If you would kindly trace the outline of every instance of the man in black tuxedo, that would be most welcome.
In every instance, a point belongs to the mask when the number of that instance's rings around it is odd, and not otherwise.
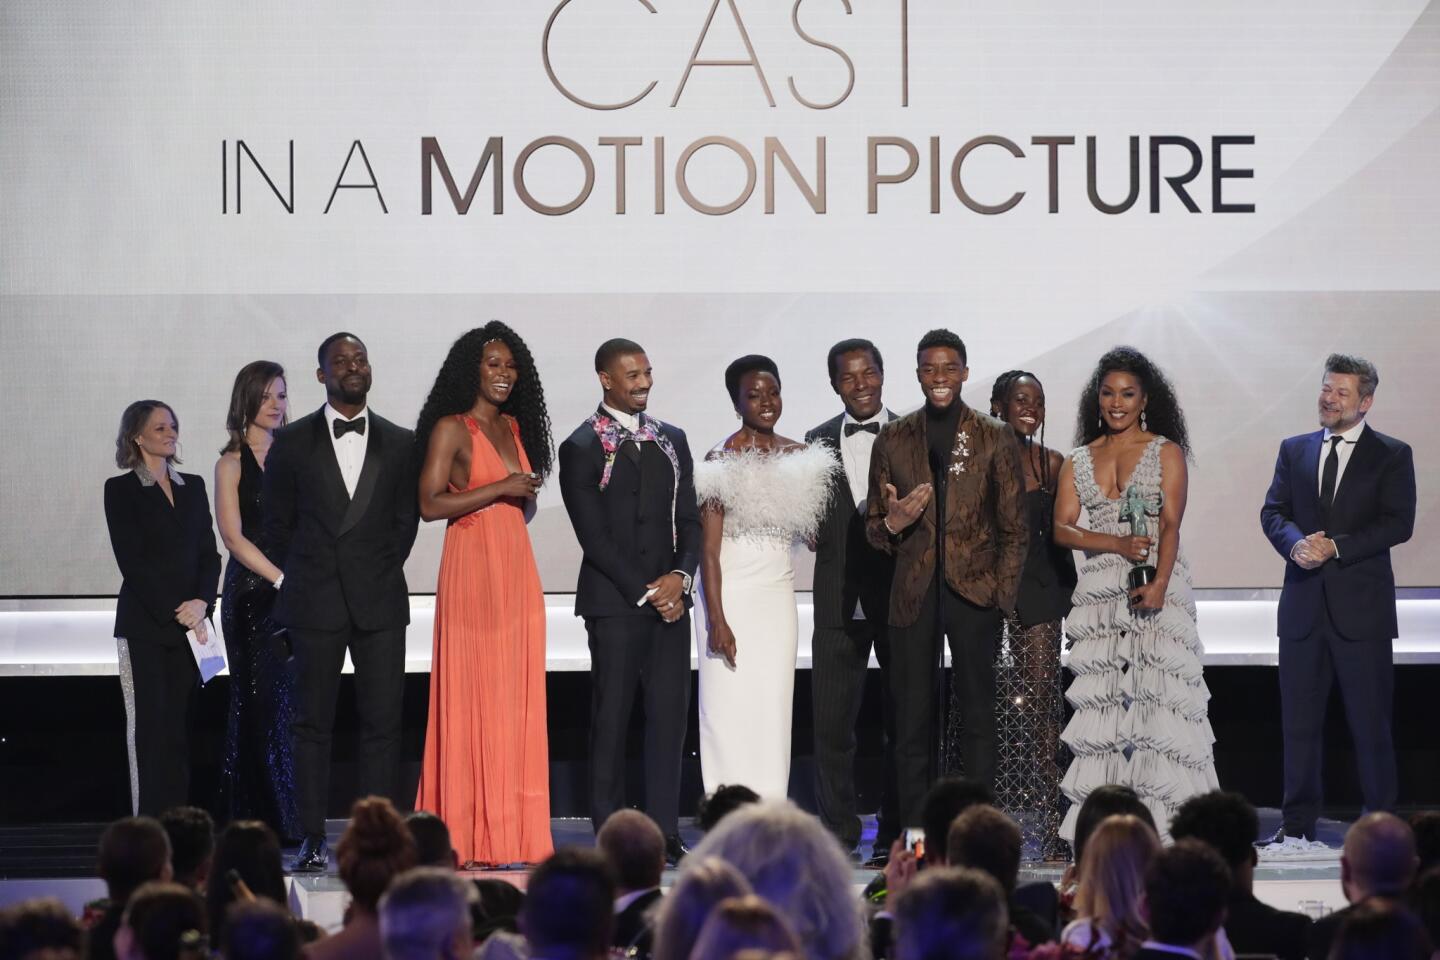
[[[324,871],[328,855],[324,835],[333,721],[346,648],[353,662],[360,726],[359,793],[394,796],[398,788],[405,629],[409,621],[409,597],[403,569],[418,530],[417,477],[413,433],[372,414],[365,401],[373,379],[365,345],[353,334],[337,332],[319,346],[317,380],[325,385],[328,401],[323,408],[276,432],[266,465],[263,490],[267,552],[283,572],[272,616],[289,631],[298,674],[296,713],[292,726],[297,790],[304,840],[294,871]]]
[[[1313,840],[1321,803],[1322,739],[1326,704],[1333,682],[1338,679],[1356,752],[1366,810],[1393,810],[1397,797],[1396,763],[1391,730],[1393,687],[1392,643],[1398,632],[1390,548],[1411,538],[1417,508],[1413,456],[1410,446],[1367,427],[1364,418],[1372,404],[1379,377],[1374,365],[1360,357],[1332,354],[1326,361],[1319,401],[1320,431],[1289,438],[1281,445],[1274,476],[1261,512],[1262,526],[1271,543],[1287,562],[1278,612],[1279,667],[1284,745],[1283,824],[1271,841],[1295,836]]]
[[[691,455],[684,432],[645,414],[653,376],[645,350],[631,340],[613,339],[600,346],[594,363],[604,396],[597,410],[558,447],[561,494],[583,552],[574,612],[585,619],[592,665],[590,752],[591,817],[597,831],[613,812],[625,806],[626,737],[637,688],[643,691],[645,719],[645,810],[666,835],[666,858],[675,863],[686,852],[677,832],[682,753],[688,717],[692,641],[690,627],[691,585],[699,557],[701,534]]]
[[[889,685],[889,646],[886,635],[889,596],[894,568],[894,557],[870,546],[865,535],[865,517],[871,454],[881,426],[895,418],[882,403],[884,372],[882,355],[870,340],[848,339],[833,345],[826,358],[831,385],[845,407],[842,413],[806,433],[806,443],[824,443],[837,453],[839,465],[833,474],[831,504],[816,539],[813,593],[812,684],[816,799],[818,816],[848,850],[857,847],[861,832],[855,785],[856,729],[872,647],[882,670],[884,758],[880,816],[874,846],[876,867],[882,865],[899,830],[893,749],[894,710]]]

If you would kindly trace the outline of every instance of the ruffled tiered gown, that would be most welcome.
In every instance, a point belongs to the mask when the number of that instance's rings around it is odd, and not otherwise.
[[[1069,666],[1075,677],[1065,694],[1075,711],[1061,736],[1075,756],[1060,786],[1072,803],[1061,827],[1061,836],[1072,842],[1079,805],[1094,788],[1107,784],[1131,785],[1150,810],[1162,836],[1168,836],[1168,824],[1176,807],[1188,797],[1219,788],[1213,764],[1213,735],[1207,716],[1209,693],[1202,676],[1202,646],[1198,636],[1189,567],[1182,549],[1177,555],[1161,611],[1134,611],[1129,607],[1127,579],[1132,563],[1116,553],[1087,553],[1081,565],[1065,634],[1071,639]],[[1072,451],[1074,485],[1091,531],[1128,536],[1129,524],[1118,519],[1123,501],[1104,496],[1094,478],[1094,466],[1087,446]],[[1149,498],[1159,498],[1162,472],[1160,450],[1166,439],[1157,437],[1147,446],[1130,479]]]
[[[817,445],[786,453],[722,452],[695,466],[694,479],[698,500],[723,506],[724,516],[720,559],[722,608],[736,640],[736,665],[732,670],[721,657],[708,653],[707,631],[697,631],[699,669],[698,706],[702,778],[707,794],[724,784],[748,786],[765,798],[784,798],[788,795],[794,686],[798,637],[798,622],[791,551],[796,542],[814,536],[829,499],[831,471],[837,467],[835,455],[825,446]]]

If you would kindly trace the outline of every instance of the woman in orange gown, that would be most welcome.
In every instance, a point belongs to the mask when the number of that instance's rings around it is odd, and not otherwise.
[[[507,325],[494,321],[463,335],[453,344],[419,417],[415,436],[424,456],[419,492],[420,513],[425,520],[448,520],[438,578],[427,734],[416,808],[434,812],[447,823],[460,863],[486,866],[540,862],[551,854],[545,683],[545,611],[543,593],[526,526],[535,509],[535,496],[552,466],[550,427],[541,386],[528,348]]]

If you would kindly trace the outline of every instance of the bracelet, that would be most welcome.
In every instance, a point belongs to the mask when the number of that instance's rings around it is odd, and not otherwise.
[[[887,515],[882,520],[882,524],[887,532],[892,536],[897,536],[900,534],[891,528]]]

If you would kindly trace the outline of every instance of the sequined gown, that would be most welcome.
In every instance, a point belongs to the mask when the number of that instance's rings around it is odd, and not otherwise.
[[[217,812],[223,820],[261,819],[283,839],[299,839],[303,834],[299,822],[290,738],[295,682],[286,641],[269,614],[276,593],[271,585],[233,556],[228,560],[223,581],[221,605],[221,625],[230,666],[230,702]],[[241,471],[238,489],[242,534],[260,547],[263,513],[261,489],[263,472],[250,449],[242,446],[240,453]]]
[[[1176,557],[1162,610],[1135,612],[1128,605],[1127,579],[1132,563],[1116,553],[1085,553],[1065,630],[1071,642],[1068,667],[1076,675],[1065,694],[1075,711],[1061,738],[1075,756],[1060,786],[1072,803],[1061,828],[1061,836],[1072,842],[1079,806],[1092,789],[1105,783],[1130,785],[1150,810],[1163,837],[1168,835],[1168,824],[1176,807],[1188,797],[1218,788],[1213,761],[1213,735],[1207,716],[1209,693],[1202,675],[1202,646],[1197,632],[1190,569],[1182,548]],[[1118,519],[1123,500],[1106,498],[1097,484],[1089,449],[1082,446],[1071,453],[1074,484],[1089,530],[1114,535],[1129,535],[1129,524]],[[1160,449],[1167,440],[1158,436],[1147,446],[1130,479],[1148,499],[1159,497],[1162,471]]]

